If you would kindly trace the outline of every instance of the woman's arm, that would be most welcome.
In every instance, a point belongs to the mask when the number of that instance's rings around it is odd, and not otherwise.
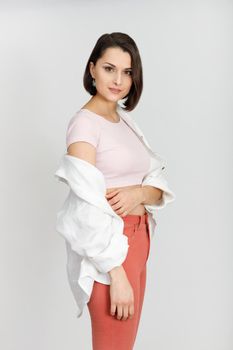
[[[77,157],[89,162],[93,165],[95,166],[96,164],[96,147],[95,147],[91,144],[87,142],[81,141],[77,141],[79,142],[75,142],[70,145],[69,146],[67,150],[67,154],[73,156]],[[111,278],[111,280],[113,280],[118,277],[124,273],[124,269],[122,265],[118,266],[117,266],[110,270],[108,272]]]
[[[123,266],[121,264],[110,269],[109,266],[111,266],[117,262],[122,261],[122,257],[118,257],[118,246],[114,243],[116,246],[109,250],[108,244],[108,238],[110,234],[111,225],[108,224],[104,218],[104,213],[95,210],[98,209],[91,205],[86,214],[88,218],[88,226],[92,240],[81,244],[80,241],[75,241],[71,248],[84,252],[89,255],[89,258],[99,270],[104,268],[104,272],[108,271],[111,280],[110,287],[110,308],[109,312],[113,317],[117,312],[117,318],[121,320],[123,309],[124,311],[124,319],[133,317],[134,313],[134,295],[133,290]],[[68,149],[68,155],[80,158],[91,163],[91,164],[95,165],[96,151],[95,147],[87,142],[78,141],[70,145]],[[104,232],[104,237],[98,238],[98,232]],[[86,217],[80,217],[80,221],[87,219]],[[99,220],[93,222],[93,218],[97,219],[98,216]],[[125,247],[125,243],[120,242],[124,248]],[[123,240],[127,236],[120,236]],[[97,254],[97,250],[101,251]],[[100,219],[103,216],[103,220]],[[119,253],[121,253],[120,248]]]
[[[151,205],[155,204],[161,200],[163,193],[163,192],[161,189],[153,187],[154,186],[145,185],[147,186],[142,186],[134,189],[139,192],[139,197],[141,197],[141,204],[146,204]]]

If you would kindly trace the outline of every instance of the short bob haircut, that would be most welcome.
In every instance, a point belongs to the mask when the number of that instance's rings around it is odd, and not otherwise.
[[[96,88],[92,84],[93,79],[90,73],[90,69],[89,65],[91,61],[95,65],[98,59],[101,58],[107,48],[120,47],[124,51],[129,53],[131,57],[132,79],[132,85],[128,95],[125,96],[124,99],[128,99],[123,103],[125,110],[130,111],[134,109],[138,102],[140,98],[142,92],[143,86],[143,78],[142,65],[140,56],[139,51],[135,42],[130,36],[124,33],[118,32],[114,32],[110,34],[104,34],[100,36],[96,43],[88,60],[85,70],[83,78],[83,84],[86,91],[95,96],[97,92]]]

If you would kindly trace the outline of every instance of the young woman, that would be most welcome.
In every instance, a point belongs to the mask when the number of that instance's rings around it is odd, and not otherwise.
[[[143,136],[138,137],[139,132],[134,121],[135,128],[131,128],[129,118],[125,116],[126,111],[132,111],[139,101],[143,86],[142,66],[139,51],[134,41],[129,35],[118,32],[104,34],[98,40],[88,60],[84,75],[84,87],[92,96],[88,102],[77,112],[69,122],[66,139],[67,147],[67,154],[73,165],[81,166],[87,177],[93,172],[93,167],[88,167],[86,161],[97,169],[104,177],[106,188],[106,200],[113,210],[123,221],[123,234],[127,241],[127,251],[122,260],[122,264],[117,264],[109,270],[106,268],[100,271],[107,271],[110,283],[106,282],[101,283],[101,278],[94,278],[93,285],[89,289],[90,296],[86,299],[92,325],[92,342],[94,350],[129,350],[133,349],[138,329],[144,297],[146,282],[146,264],[148,259],[150,246],[150,228],[147,208],[153,207],[158,208],[162,207],[168,202],[174,200],[174,195],[162,181],[162,177],[158,176],[158,187],[148,185],[142,186],[142,182],[150,167],[150,156],[149,148]],[[87,214],[89,228],[99,224],[93,214],[92,218]],[[117,103],[124,99],[124,109]],[[96,238],[93,231],[92,248]],[[83,251],[76,249],[79,253],[85,255]],[[80,240],[72,246],[77,247]],[[99,262],[106,263],[102,257]],[[77,175],[82,179],[84,174]],[[107,229],[106,231],[106,246],[107,244]],[[86,221],[83,217],[83,226]],[[79,293],[76,299],[81,298]]]

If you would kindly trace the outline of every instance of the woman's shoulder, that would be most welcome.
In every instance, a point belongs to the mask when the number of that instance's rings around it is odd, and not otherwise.
[[[70,122],[76,120],[92,120],[94,124],[94,122],[96,122],[95,118],[92,117],[88,110],[82,108],[78,110],[71,116],[70,121]]]
[[[101,130],[98,124],[94,119],[83,111],[81,110],[77,110],[71,118],[68,123],[66,134],[66,144],[67,148],[72,143],[79,141],[85,141],[90,143],[96,147],[99,141]]]
[[[97,131],[95,132],[100,131],[101,127],[100,123],[97,118],[95,118],[87,111],[83,109],[79,109],[71,116],[68,122],[67,130],[74,126],[82,128],[89,128],[94,129]]]

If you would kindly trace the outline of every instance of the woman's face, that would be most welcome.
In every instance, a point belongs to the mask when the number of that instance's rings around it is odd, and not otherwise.
[[[131,58],[129,53],[123,51],[120,47],[115,47],[106,49],[102,57],[98,59],[95,66],[94,66],[93,62],[90,62],[90,72],[96,83],[97,94],[99,94],[107,100],[114,102],[124,98],[129,93],[132,83],[132,77]],[[110,89],[116,89],[116,91]]]

